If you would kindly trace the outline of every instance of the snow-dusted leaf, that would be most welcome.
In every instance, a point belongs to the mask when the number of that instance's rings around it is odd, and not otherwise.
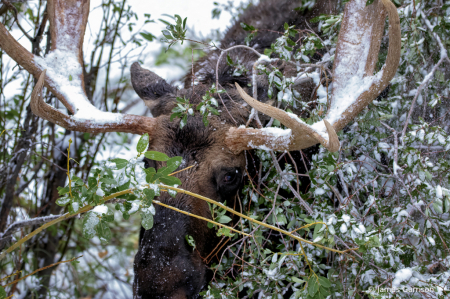
[[[138,153],[140,153],[144,152],[147,148],[149,144],[149,135],[148,133],[144,133],[140,138],[137,144],[137,146],[136,148]]]
[[[152,228],[154,222],[153,215],[150,210],[151,209],[146,208],[141,210],[141,223],[145,230],[148,230]]]

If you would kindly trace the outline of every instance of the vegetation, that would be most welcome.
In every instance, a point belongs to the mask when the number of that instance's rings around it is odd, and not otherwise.
[[[449,89],[450,5],[442,1],[396,0],[402,31],[402,51],[399,69],[388,90],[374,101],[353,123],[338,133],[342,148],[336,153],[331,153],[321,146],[301,152],[279,153],[257,150],[248,156],[247,182],[239,196],[245,217],[233,217],[233,211],[217,202],[209,202],[214,226],[223,238],[224,250],[211,264],[215,277],[203,295],[208,298],[283,298],[447,298],[450,291],[450,158],[450,102]],[[0,250],[16,244],[11,250],[3,251],[0,262],[0,297],[35,298],[39,296],[67,298],[131,298],[132,262],[137,246],[139,226],[152,229],[155,199],[161,192],[189,192],[178,188],[179,180],[171,175],[181,164],[181,158],[147,151],[148,137],[144,134],[132,148],[130,136],[115,133],[95,135],[68,131],[34,116],[28,104],[34,79],[0,51],[0,198],[2,205],[0,212]],[[147,42],[157,42],[153,34],[135,28],[136,15],[126,1],[103,0],[99,8],[104,16],[97,34],[86,47],[93,50],[84,58],[87,75],[86,89],[91,101],[102,110],[127,112],[137,102],[125,100],[133,97],[126,68],[137,59],[131,50],[140,52]],[[312,123],[320,119],[326,111],[332,87],[328,85],[342,18],[343,3],[339,3],[341,10],[337,15],[323,15],[310,21],[319,25],[321,35],[287,26],[265,55],[304,64],[318,55],[322,67],[309,73],[318,79],[315,96],[304,100],[293,89],[293,81],[277,70],[260,65],[258,70],[267,74],[271,85],[278,89],[276,100],[286,102],[309,114],[305,122]],[[43,41],[46,32],[45,1],[34,4],[2,1],[0,21],[23,36],[34,54],[44,56],[49,50]],[[190,63],[194,56],[176,43],[189,39],[189,19],[177,15],[163,34],[171,52],[156,61],[163,64],[175,60]],[[206,126],[208,112],[219,113],[213,94],[220,91],[212,85],[201,106],[193,107],[186,98],[179,98],[173,116],[186,119],[195,108],[204,113]],[[164,169],[143,168],[142,156],[167,163]],[[212,17],[219,17],[221,8],[233,13],[235,18],[246,8],[216,5]],[[387,35],[382,40],[378,70],[384,62],[387,52]],[[127,157],[105,159],[122,148],[132,153]],[[250,39],[262,29],[242,24]],[[309,216],[302,208],[300,201],[307,201],[315,212]],[[28,235],[44,222],[49,227],[35,235]],[[112,66],[120,64],[118,77],[110,77]],[[58,101],[50,93],[44,99],[57,107]],[[24,219],[63,214],[29,223]],[[28,32],[19,27],[25,21],[33,25]],[[186,236],[187,243],[195,249],[194,237]],[[238,73],[242,71],[237,63],[229,60]],[[192,38],[186,45],[192,47],[195,42]],[[27,236],[26,243],[15,242]],[[271,125],[281,127],[280,123],[274,120]],[[315,1],[303,1],[306,7]],[[295,230],[304,241],[293,235]]]

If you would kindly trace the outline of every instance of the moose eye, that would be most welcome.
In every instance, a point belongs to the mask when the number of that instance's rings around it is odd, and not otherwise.
[[[231,183],[235,180],[237,176],[236,173],[228,173],[224,175],[223,182],[226,183]]]
[[[242,171],[237,167],[222,167],[216,174],[215,181],[217,190],[220,196],[222,201],[227,200],[231,197],[235,195],[238,189],[242,179]]]
[[[226,169],[222,169],[222,173],[219,178],[220,178],[219,182],[223,185],[233,185],[237,183],[238,183],[241,173],[238,168],[224,168]]]

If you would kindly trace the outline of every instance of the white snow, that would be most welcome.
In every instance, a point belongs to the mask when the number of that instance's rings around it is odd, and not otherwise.
[[[96,192],[96,195],[103,197],[105,195],[104,191],[100,188],[98,188]]]
[[[441,199],[443,197],[442,192],[442,188],[439,184],[437,187],[436,185],[436,197]]]
[[[273,60],[267,56],[263,54],[261,54],[257,61],[260,63],[261,62],[267,62],[269,63]]]
[[[265,145],[261,145],[257,146],[252,142],[254,141],[249,141],[248,146],[252,148],[260,149],[265,150],[271,150],[280,146],[281,145],[288,147],[291,141],[292,131],[291,129],[284,129],[272,127],[268,127],[270,128],[263,128],[259,130],[263,132],[269,137],[272,139],[268,141],[268,143],[272,143],[272,147],[269,147]]]
[[[130,210],[128,212],[130,215],[137,212],[139,210],[140,206],[140,200],[133,200],[135,201],[131,201],[131,205],[132,205]]]
[[[93,212],[99,214],[99,215],[106,214],[107,214],[108,210],[107,206],[103,205],[99,205],[95,207],[94,206]]]
[[[74,201],[73,203],[72,201],[72,208],[74,212],[77,212],[79,209],[79,203]]]
[[[339,79],[334,81],[333,96],[333,100],[329,111],[326,118],[332,125],[341,118],[343,112],[349,108],[363,92],[367,91],[372,84],[377,84],[381,79],[384,69],[383,67],[375,76],[365,76],[365,68],[369,53],[371,41],[372,27],[360,26],[365,22],[359,19],[364,17],[364,14],[348,13],[348,30],[344,38],[341,39],[341,46],[339,50],[339,60],[337,64],[335,61],[335,77]],[[366,4],[366,0],[356,0],[347,4],[351,7],[350,12],[364,9]]]
[[[303,125],[306,126],[317,133],[318,134],[323,138],[328,141],[329,139],[328,132],[326,128],[325,123],[322,121],[317,122],[312,125],[309,125],[307,124],[303,121],[296,115],[292,113],[287,112],[288,116],[297,121]]]
[[[366,229],[364,225],[363,224],[359,224],[358,227],[362,234],[365,234],[366,233]]]
[[[394,288],[398,288],[399,287],[401,282],[406,281],[407,281],[412,277],[413,273],[411,269],[412,268],[405,268],[396,272],[395,277],[392,283],[392,287]]]
[[[401,223],[402,221],[402,217],[404,217],[408,218],[409,216],[409,215],[408,211],[404,210],[403,210],[399,212],[396,219],[398,223]]]
[[[45,58],[35,57],[34,61],[41,70],[47,69],[46,75],[53,82],[52,87],[59,91],[72,107],[75,113],[71,118],[76,121],[85,121],[87,120],[92,122],[92,127],[108,123],[120,123],[124,115],[117,113],[112,113],[100,111],[89,102],[83,90],[80,78],[82,74],[82,69],[74,53],[72,53],[62,48],[50,52]]]
[[[345,223],[349,224],[351,217],[348,215],[344,214],[342,217],[342,219],[343,219]]]
[[[156,212],[155,209],[154,205],[152,204],[149,208],[150,213],[154,215],[155,215]]]
[[[317,188],[314,192],[315,195],[321,195],[325,194],[326,191],[322,188],[318,187],[320,188]]]
[[[433,237],[429,236],[427,238],[431,246],[435,246],[435,241]]]

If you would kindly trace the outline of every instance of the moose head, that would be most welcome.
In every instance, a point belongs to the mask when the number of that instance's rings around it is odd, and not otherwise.
[[[194,74],[187,75],[184,89],[177,89],[157,75],[135,63],[131,67],[131,79],[135,90],[152,112],[153,117],[149,117],[99,111],[88,100],[84,89],[82,45],[89,12],[89,0],[48,0],[48,10],[52,43],[50,52],[45,59],[32,55],[9,34],[4,26],[0,23],[0,48],[35,77],[39,79],[31,96],[31,108],[36,115],[69,130],[94,133],[109,132],[148,133],[150,137],[149,150],[162,152],[170,156],[183,156],[182,167],[193,166],[177,175],[182,183],[182,188],[227,204],[232,204],[241,184],[245,167],[244,150],[259,149],[283,151],[301,150],[319,143],[332,152],[340,149],[337,134],[342,129],[383,91],[394,76],[399,63],[401,41],[398,15],[395,6],[388,0],[376,0],[366,7],[366,0],[352,0],[346,5],[334,61],[332,94],[324,120],[309,126],[294,115],[272,106],[264,95],[267,90],[267,78],[259,76],[253,90],[261,90],[262,98],[258,100],[248,95],[250,91],[246,85],[251,82],[251,74],[237,77],[230,76],[229,66],[219,59],[222,49],[212,51],[194,65]],[[158,206],[152,230],[141,229],[139,249],[135,259],[134,298],[195,298],[209,281],[206,259],[216,244],[215,233],[204,221]],[[265,1],[242,16],[240,21],[252,22],[252,18],[259,18],[259,26],[280,31],[284,23],[299,24],[307,17],[293,10],[298,4],[286,1]],[[200,113],[195,112],[181,129],[179,121],[169,119],[178,97],[188,98],[191,104],[199,104],[207,91],[216,80],[226,93],[218,103],[219,115],[208,116],[209,125],[205,126]],[[182,210],[210,219],[211,213],[206,202],[185,194],[179,194],[173,198],[164,193],[157,200]],[[262,52],[275,40],[272,32],[252,40],[253,51],[238,48],[228,52],[233,59],[241,58],[250,70]],[[281,122],[288,129],[264,128],[264,119],[257,129],[245,127],[251,108]],[[381,70],[374,75],[386,14],[389,18],[389,46],[387,58]],[[246,34],[236,25],[229,30],[221,44],[222,48],[243,43]],[[44,102],[41,96],[43,85],[70,111],[70,117]],[[196,249],[192,250],[185,239],[186,235],[194,237]],[[162,167],[161,162],[145,160],[146,167]],[[68,67],[71,71],[72,81],[66,75]],[[304,205],[306,212],[311,213],[311,207]],[[195,78],[198,84],[191,84]]]

